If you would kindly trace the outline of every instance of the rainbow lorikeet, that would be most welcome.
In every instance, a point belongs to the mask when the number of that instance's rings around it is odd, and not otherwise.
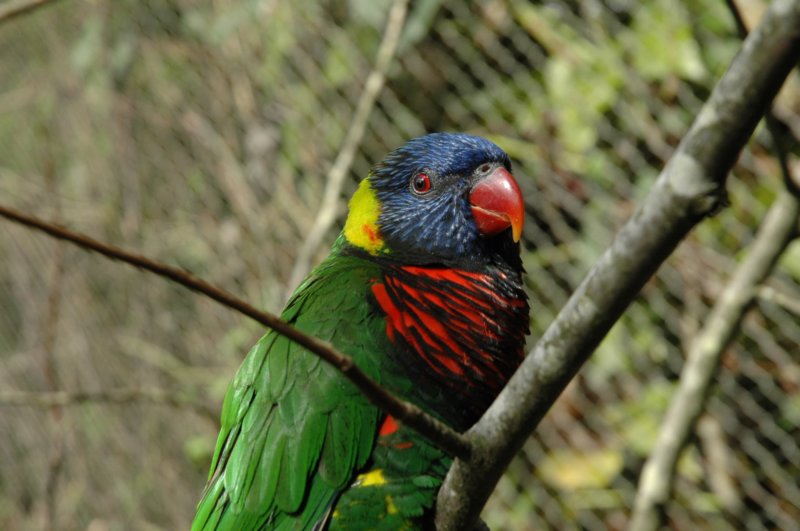
[[[522,287],[519,245],[524,213],[522,195],[512,175],[509,157],[490,141],[466,134],[436,133],[411,140],[376,165],[352,197],[346,224],[327,258],[298,286],[281,317],[304,331],[333,344],[383,386],[463,432],[479,418],[522,360],[529,322],[527,298]],[[436,494],[452,460],[444,452],[375,407],[335,369],[282,336],[270,331],[252,348],[235,377],[224,400],[221,427],[207,485],[197,510],[192,530],[420,529],[430,525]]]

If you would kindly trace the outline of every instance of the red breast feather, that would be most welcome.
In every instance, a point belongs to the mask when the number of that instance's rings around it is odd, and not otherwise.
[[[443,267],[389,266],[381,279],[372,284],[372,292],[379,307],[386,317],[386,334],[395,348],[393,354],[409,369],[411,377],[424,374],[441,393],[427,393],[433,395],[446,393],[461,401],[462,405],[454,415],[448,415],[446,409],[439,414],[450,418],[451,422],[468,425],[475,421],[503,387],[524,356],[524,340],[528,330],[528,305],[518,273],[492,267],[486,273]]]

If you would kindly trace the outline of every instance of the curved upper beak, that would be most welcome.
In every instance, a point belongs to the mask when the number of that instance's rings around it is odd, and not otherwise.
[[[469,194],[469,201],[472,213],[479,231],[482,235],[489,236],[499,233],[511,226],[513,241],[518,242],[521,236],[524,220],[524,204],[522,194],[518,185],[511,173],[501,166],[496,169],[490,174],[476,183],[472,188]]]

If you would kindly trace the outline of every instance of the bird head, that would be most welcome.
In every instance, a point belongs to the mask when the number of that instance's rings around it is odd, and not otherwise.
[[[460,133],[435,133],[414,139],[392,152],[372,169],[368,177],[362,181],[352,199],[344,233],[348,242],[372,255],[399,258],[408,263],[458,265],[481,264],[501,258],[518,258],[517,243],[520,239],[524,216],[524,205],[520,190],[512,175],[509,157],[497,146],[482,138]]]

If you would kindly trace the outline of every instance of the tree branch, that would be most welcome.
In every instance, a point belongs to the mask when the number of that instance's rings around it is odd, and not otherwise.
[[[661,424],[656,444],[642,471],[630,528],[635,531],[653,530],[658,528],[664,515],[665,506],[671,494],[676,463],[691,434],[705,406],[705,400],[722,353],[738,331],[742,318],[757,295],[758,287],[770,272],[790,241],[795,237],[800,205],[794,195],[784,190],[774,202],[756,236],[750,253],[737,270],[714,306],[702,330],[691,343],[685,364],[681,372],[678,389]]]
[[[770,134],[778,162],[779,162],[786,189],[800,199],[800,185],[793,177],[788,164],[790,151],[800,143],[800,139],[794,136],[791,129],[770,109],[765,114],[765,125]],[[736,0],[726,0],[726,4],[733,18],[741,39],[746,39],[749,33],[747,25],[738,7]]]
[[[343,183],[352,166],[355,155],[364,135],[369,117],[379,94],[384,85],[387,71],[395,54],[408,9],[408,0],[395,0],[388,14],[385,32],[377,54],[375,65],[366,81],[345,139],[335,161],[328,174],[323,198],[319,208],[319,212],[300,249],[287,285],[290,293],[308,273],[313,255],[327,232],[335,221]]]
[[[466,458],[470,455],[470,445],[462,435],[414,405],[396,398],[357,367],[351,358],[338,351],[331,345],[301,331],[272,314],[257,309],[230,293],[214,286],[186,271],[93,239],[87,236],[19,212],[10,208],[0,205],[0,216],[34,229],[42,231],[56,238],[74,243],[80,247],[129,264],[168,279],[189,289],[202,294],[261,323],[297,343],[335,367],[356,386],[375,405],[401,422],[415,430],[451,455]]]
[[[775,0],[757,29],[748,38],[642,204],[589,273],[486,414],[467,434],[473,445],[473,457],[470,461],[456,460],[439,492],[436,523],[439,530],[468,529],[475,520],[497,481],[513,457],[564,388],[646,282],[694,226],[725,203],[724,183],[728,172],[800,54],[800,3],[795,0]]]
[[[219,421],[218,412],[185,396],[159,389],[130,388],[128,389],[114,389],[95,391],[54,391],[42,392],[20,391],[0,391],[0,407],[21,407],[60,408],[90,403],[123,404],[141,402],[157,404],[164,404],[179,408],[188,407],[195,410],[215,423]]]
[[[54,4],[57,0],[20,0],[7,2],[4,5],[0,6],[0,23],[7,22],[17,17],[33,11],[41,7],[44,7],[50,4]]]
[[[771,135],[786,189],[774,202],[753,242],[749,256],[739,267],[728,285],[720,296],[703,328],[690,345],[686,362],[682,370],[678,388],[661,425],[656,444],[644,466],[640,479],[630,526],[633,531],[655,530],[663,524],[666,518],[666,506],[671,496],[677,462],[700,419],[712,380],[718,368],[720,357],[737,332],[744,315],[763,288],[759,288],[797,232],[797,224],[800,219],[800,197],[788,163],[789,147],[785,139],[786,129],[769,110],[765,116],[766,125]],[[727,3],[742,38],[747,38],[748,31],[735,2],[728,0]]]
[[[720,420],[711,414],[705,414],[697,421],[697,432],[703,455],[706,460],[708,472],[707,479],[710,489],[718,499],[724,512],[733,519],[739,519],[744,506],[740,490],[734,479],[736,474],[737,466],[735,451],[726,441],[726,434]]]

